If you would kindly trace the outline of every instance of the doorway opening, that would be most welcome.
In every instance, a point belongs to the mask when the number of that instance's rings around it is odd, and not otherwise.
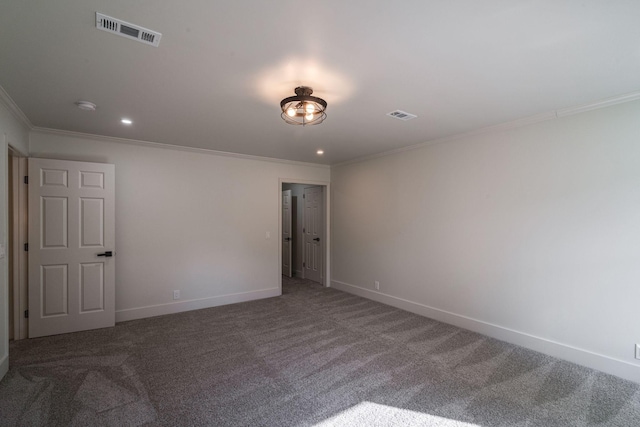
[[[280,273],[280,280],[303,279],[314,282],[323,286],[330,286],[329,269],[329,195],[329,183],[291,180],[280,180],[279,196],[280,200],[279,206],[280,216],[279,227],[281,264]]]

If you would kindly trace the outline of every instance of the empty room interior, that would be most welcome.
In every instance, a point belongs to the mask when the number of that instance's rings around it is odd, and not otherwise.
[[[0,425],[432,426],[638,426],[640,417],[640,2],[587,0],[322,2],[84,0],[0,2]]]

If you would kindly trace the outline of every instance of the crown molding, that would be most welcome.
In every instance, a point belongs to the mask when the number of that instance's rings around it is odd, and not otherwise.
[[[333,168],[344,166],[400,153],[449,142],[473,136],[494,132],[498,132],[521,127],[557,118],[555,111],[553,111],[523,118],[470,131],[439,138],[416,144],[366,156],[354,159],[331,166]]]
[[[580,105],[556,110],[557,117],[563,117],[577,114],[597,109],[605,108],[622,103],[631,102],[640,99],[640,91],[636,91],[618,96],[607,98],[590,103]]]
[[[405,152],[460,139],[472,136],[494,132],[498,132],[526,126],[537,123],[574,115],[593,110],[605,108],[624,103],[635,101],[640,99],[640,91],[625,94],[567,108],[554,110],[503,123],[445,137],[431,140],[421,143],[354,159],[336,164],[331,166],[332,169],[339,167]]]
[[[361,157],[332,165],[319,164],[228,152],[201,148],[189,147],[163,143],[106,136],[39,127],[34,126],[6,91],[0,85],[0,102],[7,107],[16,118],[32,132],[90,139],[103,142],[112,142],[198,153],[212,155],[294,165],[318,167],[323,169],[339,167],[426,147],[477,135],[514,129],[545,121],[551,120],[609,107],[619,104],[640,100],[640,90],[592,102],[546,112],[503,123],[416,144]]]
[[[0,101],[14,116],[14,117],[30,130],[34,129],[33,125],[28,118],[4,89],[1,85],[0,87]]]
[[[84,133],[78,132],[39,127],[33,127],[30,131],[37,133],[78,138],[88,139],[99,142],[112,142],[131,145],[141,146],[187,152],[250,160],[284,164],[319,168],[324,169],[330,169],[330,165],[312,163],[267,157],[244,154],[221,151],[203,148],[190,147],[163,143],[123,138]]]

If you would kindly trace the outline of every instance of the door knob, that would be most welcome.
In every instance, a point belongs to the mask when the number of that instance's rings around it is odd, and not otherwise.
[[[107,257],[111,257],[113,256],[113,252],[111,251],[106,251],[106,252],[99,254],[96,255],[100,257],[102,256]]]
[[[319,242],[320,240],[320,238],[315,238],[312,240]]]
[[[291,241],[291,237],[288,237],[283,239],[288,242],[289,241]]]

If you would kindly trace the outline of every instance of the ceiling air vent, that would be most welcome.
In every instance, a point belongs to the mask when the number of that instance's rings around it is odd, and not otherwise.
[[[400,110],[396,110],[386,114],[389,116],[405,121],[413,119],[417,117],[416,115],[412,114]]]
[[[157,47],[159,44],[162,34],[121,20],[110,17],[100,13],[96,12],[96,28],[106,31],[129,38]]]

